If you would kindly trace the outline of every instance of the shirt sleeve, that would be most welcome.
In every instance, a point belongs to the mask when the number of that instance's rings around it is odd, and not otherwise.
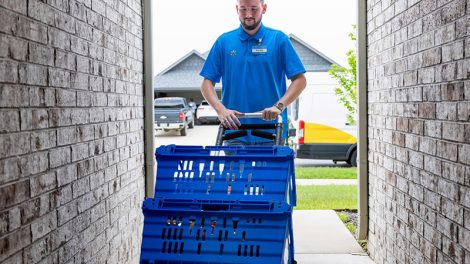
[[[285,70],[287,78],[290,79],[295,76],[302,73],[305,73],[306,71],[303,64],[300,59],[292,44],[287,35],[283,34],[282,33],[281,44],[280,49],[281,47],[282,60]]]
[[[214,44],[211,49],[200,73],[200,77],[201,76],[211,81],[215,83],[221,82],[220,81],[222,74],[222,47],[221,38],[219,37]]]

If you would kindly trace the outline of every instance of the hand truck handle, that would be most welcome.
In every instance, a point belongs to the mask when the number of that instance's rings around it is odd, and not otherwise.
[[[277,120],[277,124],[242,124],[239,128],[240,131],[233,132],[225,135],[225,127],[220,123],[216,141],[216,145],[220,146],[225,139],[241,137],[247,135],[246,130],[263,129],[275,129],[276,132],[273,139],[275,145],[282,145],[282,132],[283,120],[281,116],[282,115],[278,115]],[[244,113],[236,116],[239,118],[257,118],[262,119],[262,112],[256,112],[254,113]],[[257,136],[264,137],[267,133],[263,131],[255,131]],[[226,138],[227,135],[230,138]]]

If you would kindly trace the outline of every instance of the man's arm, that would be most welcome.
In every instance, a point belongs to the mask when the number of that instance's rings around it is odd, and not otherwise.
[[[201,87],[201,92],[204,97],[213,108],[214,108],[218,115],[219,120],[223,124],[225,128],[232,129],[237,129],[241,124],[236,115],[242,114],[240,112],[233,110],[227,109],[222,103],[219,99],[215,90],[214,84],[211,80],[204,78]]]
[[[288,88],[286,92],[274,106],[267,108],[263,109],[263,119],[268,120],[274,120],[282,111],[275,106],[278,103],[282,103],[285,108],[281,110],[283,110],[295,100],[302,92],[305,88],[307,83],[304,73],[301,73],[291,78],[291,83]]]

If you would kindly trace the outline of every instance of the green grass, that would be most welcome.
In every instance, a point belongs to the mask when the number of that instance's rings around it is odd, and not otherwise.
[[[348,214],[349,213],[343,212],[337,212],[338,215],[341,221],[345,224],[346,228],[350,231],[351,234],[355,235],[356,231],[356,226],[351,220]]]
[[[357,179],[357,168],[350,168],[328,167],[297,167],[295,170],[296,179]]]
[[[321,185],[305,186],[297,185],[297,205],[294,209],[304,210],[327,209],[341,210],[344,209],[357,209],[357,185]]]

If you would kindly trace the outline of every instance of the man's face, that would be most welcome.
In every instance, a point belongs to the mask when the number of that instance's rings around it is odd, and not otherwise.
[[[261,4],[261,0],[238,0],[237,11],[239,15],[239,19],[244,29],[248,30],[252,30],[256,29],[259,25],[262,19],[262,15],[266,12],[266,4]]]

